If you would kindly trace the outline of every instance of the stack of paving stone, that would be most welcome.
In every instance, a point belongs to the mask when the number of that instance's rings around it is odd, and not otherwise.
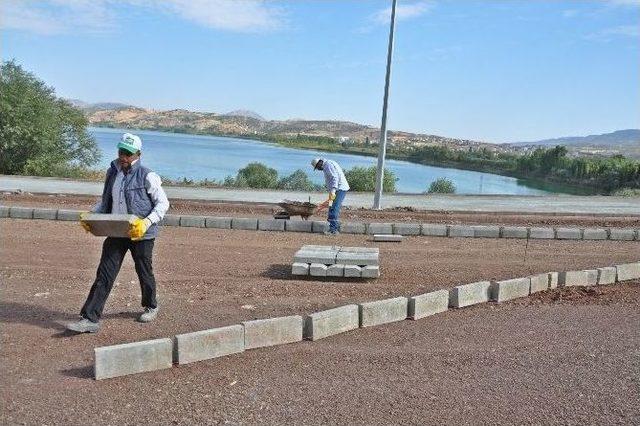
[[[379,262],[379,248],[305,245],[295,254],[292,269],[292,275],[308,275],[320,277],[376,278],[380,277]]]

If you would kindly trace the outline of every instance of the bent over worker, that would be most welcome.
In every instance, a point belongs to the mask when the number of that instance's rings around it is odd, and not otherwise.
[[[152,256],[155,239],[158,233],[158,224],[164,216],[169,207],[169,202],[161,184],[161,179],[157,174],[142,165],[140,160],[142,145],[141,138],[126,132],[118,144],[118,158],[112,162],[107,172],[101,199],[91,211],[95,213],[118,214],[133,214],[139,217],[129,228],[130,238],[122,238],[108,237],[104,240],[101,257],[94,282],[81,311],[82,320],[68,325],[67,329],[80,333],[93,333],[99,330],[99,321],[106,302],[127,251],[131,251],[141,288],[143,313],[137,318],[141,322],[149,322],[156,318],[159,309],[156,297],[156,283],[152,267]],[[91,226],[81,219],[81,224],[88,232]]]
[[[329,207],[328,214],[329,230],[324,233],[328,235],[338,235],[340,231],[340,224],[339,217],[342,204],[345,196],[350,187],[342,169],[338,163],[332,160],[320,158],[316,158],[311,161],[312,167],[316,170],[323,171],[325,179],[325,185],[329,193],[328,199],[319,206],[324,207]]]

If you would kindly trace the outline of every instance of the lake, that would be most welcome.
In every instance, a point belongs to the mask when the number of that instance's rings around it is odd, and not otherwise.
[[[143,141],[143,163],[161,175],[173,179],[180,179],[184,177],[195,180],[221,180],[230,175],[235,176],[238,170],[253,162],[260,162],[277,170],[279,177],[291,174],[298,169],[304,170],[315,183],[324,183],[322,173],[313,171],[309,163],[312,158],[325,156],[338,162],[345,171],[356,166],[368,167],[377,165],[377,158],[335,153],[324,153],[319,151],[294,149],[257,141],[235,138],[121,129],[89,128],[89,133],[93,135],[102,153],[101,167],[106,168],[117,153],[116,146],[123,132],[129,132],[139,135]],[[515,178],[479,172],[429,166],[394,160],[386,160],[386,168],[393,171],[398,179],[396,186],[397,192],[410,193],[424,193],[431,182],[440,177],[444,177],[453,181],[459,194],[488,194],[543,195],[551,192],[529,186],[524,182]]]

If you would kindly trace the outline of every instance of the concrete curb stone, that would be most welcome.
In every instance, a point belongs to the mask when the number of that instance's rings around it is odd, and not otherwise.
[[[0,206],[0,218],[8,218],[9,216],[10,207],[6,206]]]
[[[577,286],[588,286],[588,279],[587,272],[583,270],[584,271],[564,271],[559,273],[558,280],[558,284],[560,287]]]
[[[340,232],[346,234],[365,234],[366,232],[366,225],[365,223],[357,222],[345,222],[347,223],[342,223],[340,228]]]
[[[630,229],[616,228],[610,228],[609,233],[609,240],[626,241],[631,241],[635,239],[635,231]]]
[[[310,274],[311,276],[320,277],[326,277],[327,275],[327,265],[319,263],[311,263],[309,268]]]
[[[583,239],[586,240],[607,240],[608,238],[608,233],[606,229],[589,228],[585,228],[583,231]]]
[[[258,220],[255,218],[237,218],[233,217],[231,224],[231,228],[235,230],[253,230],[253,231],[257,230],[257,226]]]
[[[414,223],[394,223],[392,226],[393,230],[393,234],[405,236],[405,235],[410,236],[415,236],[420,235],[421,231],[421,225]]]
[[[247,321],[242,323],[245,331],[245,350],[297,342],[302,340],[303,332],[303,320],[301,316],[290,316],[286,317],[281,317],[257,320]]]
[[[603,267],[601,268],[597,268],[598,275],[597,280],[597,284],[600,285],[614,284],[616,282],[616,278],[617,272],[616,267]]]
[[[393,225],[390,223],[369,223],[366,227],[366,233],[370,235],[377,234],[393,234]]]
[[[167,369],[172,367],[173,355],[173,341],[169,338],[158,339],[101,347],[94,348],[94,357],[95,361],[94,368],[95,379],[99,380],[161,369]]]
[[[474,237],[474,228],[470,226],[464,225],[449,225],[449,232],[448,236],[453,238],[454,237]]]
[[[546,273],[534,275],[529,277],[530,279],[530,294],[538,292],[547,290],[549,287],[549,274]]]
[[[555,231],[553,228],[539,227],[530,227],[529,234],[531,239],[555,239]]]
[[[279,219],[258,219],[258,230],[263,231],[278,231],[285,232],[285,220]]]
[[[294,262],[292,265],[292,275],[304,276],[309,275],[309,272],[310,266],[308,263]]]
[[[34,208],[33,213],[33,219],[54,220],[56,220],[57,216],[57,210],[55,209],[38,208]]]
[[[362,269],[360,266],[354,265],[345,265],[344,268],[344,277],[349,278],[360,278]]]
[[[448,236],[448,225],[432,224],[422,224],[421,229],[421,235],[426,236],[435,236],[444,237]]]
[[[180,227],[191,227],[204,228],[206,220],[204,216],[180,215]]]
[[[206,217],[205,224],[205,228],[226,229],[231,229],[232,225],[232,217]]]
[[[404,320],[407,318],[408,306],[408,299],[405,297],[397,297],[394,298],[363,303],[359,304],[360,320],[360,328],[369,327]]]
[[[304,323],[304,338],[313,341],[359,328],[359,306],[354,304],[344,306],[314,313],[306,316]]]
[[[161,224],[164,226],[176,226],[176,227],[180,226],[180,215],[179,215],[168,214],[163,217]]]
[[[510,226],[505,226],[501,228],[501,238],[519,238],[524,239],[528,238],[528,228],[524,227]]]
[[[345,266],[344,264],[332,264],[327,267],[326,276],[329,277],[342,277],[344,276],[344,272]]]
[[[587,286],[593,286],[597,285],[598,279],[598,273],[597,269],[593,269],[591,270],[585,270],[583,271],[587,273]]]
[[[9,217],[13,218],[26,219],[33,219],[33,216],[34,208],[12,206],[9,210]]]
[[[404,236],[400,234],[394,234],[392,235],[388,234],[374,234],[373,239],[376,242],[402,242]]]
[[[617,275],[617,281],[622,281],[638,279],[640,278],[640,261],[635,263],[631,263],[616,265]]]
[[[473,233],[474,238],[500,238],[500,227],[496,225],[472,225]]]
[[[556,228],[556,239],[563,240],[578,240],[582,239],[582,230],[578,228]]]
[[[549,288],[551,289],[555,289],[558,287],[559,277],[559,273],[557,272],[550,272],[548,273],[549,281]]]
[[[229,355],[244,352],[244,327],[241,325],[230,326],[177,335],[175,337],[175,361],[180,365]]]
[[[490,298],[490,281],[481,281],[478,282],[457,286],[449,291],[449,307],[460,308],[480,303],[488,302]]]
[[[379,266],[375,265],[367,265],[362,268],[361,273],[361,277],[364,278],[378,278],[380,275],[380,271]]]
[[[306,220],[285,220],[285,232],[300,232],[311,233],[312,231],[313,222]]]
[[[328,222],[324,221],[313,221],[312,224],[312,232],[315,233],[323,233],[329,229],[329,225]]]
[[[77,210],[58,209],[57,213],[57,217],[56,215],[57,220],[66,221],[79,221],[80,219],[80,215],[81,211]]]
[[[408,318],[415,320],[447,311],[449,304],[449,290],[439,290],[428,293],[412,297],[409,299],[408,308]]]
[[[528,276],[527,278],[518,278],[491,282],[491,286],[490,291],[491,295],[491,299],[499,303],[505,301],[528,296],[530,294],[531,284],[531,280]]]

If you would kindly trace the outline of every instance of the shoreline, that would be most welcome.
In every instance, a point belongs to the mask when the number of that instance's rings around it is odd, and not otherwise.
[[[257,142],[296,150],[311,151],[318,151],[329,154],[333,153],[370,158],[374,158],[378,155],[373,149],[369,152],[360,148],[346,148],[338,144],[332,145],[310,142],[297,142],[285,143],[275,140],[267,135],[241,135],[189,132],[185,128],[180,131],[173,131],[169,129],[147,128],[132,128],[96,125],[92,124],[87,129],[104,130],[102,129],[115,130],[154,132],[170,135],[180,135],[230,138],[250,142]],[[523,176],[515,173],[498,173],[494,170],[489,170],[478,167],[466,166],[459,163],[451,163],[416,161],[406,155],[396,154],[387,152],[386,159],[404,162],[415,165],[439,168],[445,170],[456,170],[483,173],[491,175],[516,179],[518,184],[531,189],[543,191],[553,194],[580,195],[607,195],[600,191],[582,186],[567,185],[563,183]],[[206,179],[198,179],[187,176],[180,176],[176,178],[166,178],[175,186],[198,187],[233,188],[222,185],[209,185],[214,181]],[[489,194],[462,193],[458,195],[511,195],[509,194]],[[408,194],[424,194],[424,192],[401,192]],[[180,183],[185,179],[193,182],[190,184]],[[92,168],[94,172],[99,171]]]

